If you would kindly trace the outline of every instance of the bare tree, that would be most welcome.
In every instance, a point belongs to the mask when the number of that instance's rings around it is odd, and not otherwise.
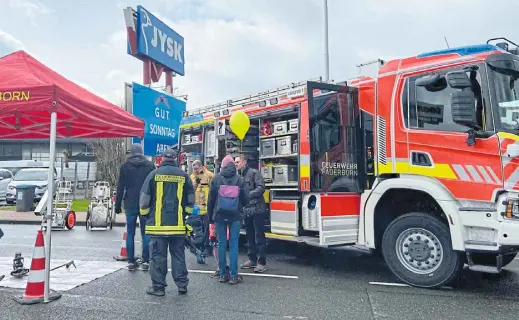
[[[97,179],[107,181],[109,182],[111,186],[116,186],[119,178],[119,169],[126,159],[126,153],[125,140],[120,138],[114,138],[110,139],[96,139],[88,142],[89,147],[92,148],[96,157],[97,169]]]

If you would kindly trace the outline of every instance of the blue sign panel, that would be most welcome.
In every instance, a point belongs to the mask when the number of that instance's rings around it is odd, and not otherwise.
[[[137,53],[146,56],[159,63],[165,67],[182,76],[185,74],[184,69],[185,60],[184,59],[184,38],[177,33],[141,6],[137,6],[137,22],[136,26],[137,32]]]
[[[179,128],[183,113],[186,109],[186,103],[173,97],[139,84],[133,82],[132,86],[133,96],[133,114],[145,121],[144,140],[144,154],[150,156],[160,155],[165,150],[178,144],[178,138]],[[139,143],[141,139],[133,138],[134,143]]]

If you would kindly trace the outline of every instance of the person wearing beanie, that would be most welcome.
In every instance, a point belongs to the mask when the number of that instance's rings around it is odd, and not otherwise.
[[[139,201],[140,191],[144,181],[149,173],[155,169],[154,164],[143,155],[143,147],[139,144],[133,144],[131,147],[130,155],[124,164],[120,167],[118,184],[116,194],[116,199],[114,207],[116,214],[122,213],[122,203],[124,200],[124,207],[125,211],[127,232],[126,245],[128,257],[128,270],[132,271],[138,268],[145,271],[149,269],[149,254],[148,239],[145,235],[145,220],[139,213]],[[140,266],[137,265],[135,255],[135,242],[134,244],[137,220],[139,218],[142,240],[142,260]]]
[[[163,154],[163,160],[158,168],[149,173],[142,187],[139,205],[141,214],[147,216],[145,229],[146,235],[150,237],[151,257],[150,273],[152,285],[145,292],[150,295],[159,296],[165,296],[166,278],[168,270],[167,258],[168,248],[171,256],[171,266],[173,279],[178,289],[179,294],[186,294],[189,281],[185,258],[185,243],[186,237],[194,229],[186,224],[185,217],[192,215],[195,202],[195,191],[190,178],[177,164],[177,154],[173,149],[168,149]]]
[[[208,207],[208,214],[210,214],[210,223],[214,223],[217,235],[218,245],[218,262],[220,273],[219,281],[222,283],[236,284],[242,282],[243,278],[238,273],[238,245],[243,211],[243,207],[247,205],[249,201],[249,193],[242,177],[238,175],[236,166],[232,157],[228,155],[222,161],[221,170],[212,180],[209,194]],[[230,254],[229,269],[226,268],[227,231],[229,231],[229,248]]]

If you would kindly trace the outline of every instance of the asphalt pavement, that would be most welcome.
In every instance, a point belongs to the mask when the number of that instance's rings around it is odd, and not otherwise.
[[[501,275],[486,275],[465,270],[461,278],[452,287],[439,290],[429,290],[399,286],[397,281],[378,257],[354,251],[338,251],[324,250],[279,242],[271,242],[269,246],[268,272],[262,276],[244,274],[244,283],[232,286],[210,279],[208,273],[215,269],[214,259],[209,256],[207,265],[198,265],[194,256],[186,251],[190,279],[189,292],[186,296],[178,295],[170,274],[167,278],[169,285],[165,297],[153,297],[145,295],[145,289],[150,284],[149,273],[140,271],[132,272],[123,269],[78,287],[64,292],[61,299],[46,305],[20,306],[11,297],[20,292],[12,289],[0,289],[0,319],[38,319],[42,318],[71,319],[208,319],[434,319],[515,319],[519,313],[519,260],[514,261]],[[87,261],[104,261],[108,264],[113,263],[113,256],[119,253],[123,229],[87,232],[84,227],[66,231],[53,232],[52,259],[73,259]],[[6,234],[0,241],[0,257],[14,257],[14,252],[20,251],[27,257],[31,257],[37,226],[23,225],[0,225]],[[241,261],[246,260],[245,252],[241,252]]]

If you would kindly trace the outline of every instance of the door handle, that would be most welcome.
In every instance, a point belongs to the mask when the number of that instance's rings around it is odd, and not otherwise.
[[[411,154],[411,164],[415,166],[430,167],[432,167],[432,161],[429,154],[427,153],[416,151],[412,151]]]

